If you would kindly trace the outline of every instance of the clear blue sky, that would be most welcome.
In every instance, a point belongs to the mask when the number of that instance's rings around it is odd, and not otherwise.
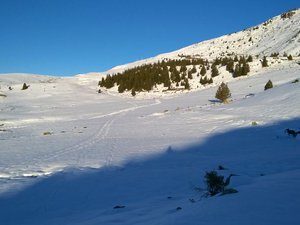
[[[66,0],[0,0],[0,73],[20,72],[66,76],[95,71],[104,71],[114,66],[153,56],[205,40],[241,30],[258,24],[285,11],[300,7],[300,0],[257,0],[245,1],[229,0],[225,1],[221,0],[206,1],[196,0]]]

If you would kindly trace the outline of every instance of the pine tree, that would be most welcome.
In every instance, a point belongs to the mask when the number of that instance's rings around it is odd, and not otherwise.
[[[268,67],[268,62],[266,58],[266,56],[264,56],[263,59],[262,63],[262,67]]]
[[[200,73],[203,77],[206,73],[206,69],[205,66],[202,66]]]
[[[187,68],[184,64],[182,67],[181,65],[180,72],[186,72],[187,70]]]
[[[120,84],[118,87],[118,91],[119,93],[123,93],[126,89],[126,86],[124,84]]]
[[[216,66],[217,65],[212,65],[211,76],[214,77],[218,76],[219,74],[219,72]]]
[[[190,89],[190,85],[188,79],[185,79],[184,82],[184,88],[188,90]]]
[[[269,80],[266,84],[264,88],[264,90],[270,89],[273,88],[273,84],[271,80]]]
[[[236,64],[233,74],[234,79],[235,78],[241,76],[241,72],[240,65],[238,64]]]
[[[288,58],[288,60],[293,60],[293,59],[292,55],[290,55],[286,58]]]
[[[226,66],[226,70],[231,73],[235,72],[234,71],[234,61],[233,60],[229,60]]]
[[[229,89],[227,85],[228,84],[226,84],[223,82],[222,82],[217,91],[215,97],[224,103],[227,103],[227,99],[231,97],[231,94]]]
[[[244,63],[241,68],[241,75],[244,76],[248,74],[249,71],[250,73],[250,67],[248,63]]]
[[[193,66],[193,67],[190,71],[191,74],[198,72],[197,71],[195,66]]]
[[[206,76],[205,77],[201,77],[200,82],[200,84],[204,85],[208,84],[208,80]]]
[[[25,83],[24,82],[21,90],[25,90],[29,88],[30,85],[28,85]]]
[[[251,55],[247,58],[247,62],[253,62],[253,57]]]

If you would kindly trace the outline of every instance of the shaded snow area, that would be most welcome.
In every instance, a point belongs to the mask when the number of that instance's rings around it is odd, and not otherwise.
[[[214,99],[217,86],[184,94],[158,98],[151,96],[146,99],[111,95],[107,93],[97,93],[97,81],[80,76],[72,78],[58,78],[28,75],[0,75],[1,93],[6,96],[0,96],[0,224],[7,225],[35,224],[40,225],[74,224],[95,225],[125,224],[220,225],[246,225],[261,224],[265,225],[300,224],[300,196],[298,188],[300,184],[300,134],[295,138],[284,132],[286,128],[300,131],[300,82],[291,83],[300,77],[299,67],[281,70],[269,71],[243,79],[232,80],[228,84],[232,94],[232,101],[224,105]],[[206,187],[204,180],[205,172],[214,170],[225,177],[233,173],[229,187],[236,189],[238,193],[221,196],[205,197]],[[275,88],[264,91],[264,86],[270,78]],[[24,81],[30,86],[27,90],[21,90]],[[219,171],[221,165],[224,169]]]

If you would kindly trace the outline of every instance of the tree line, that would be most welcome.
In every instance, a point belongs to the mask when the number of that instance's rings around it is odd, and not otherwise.
[[[109,74],[98,83],[99,86],[109,89],[117,85],[119,94],[125,91],[130,91],[135,95],[136,91],[149,91],[158,85],[162,85],[167,89],[171,90],[175,88],[179,88],[190,89],[189,80],[199,77],[199,84],[204,85],[213,83],[213,78],[219,75],[219,69],[225,66],[227,71],[231,73],[233,77],[237,77],[247,75],[250,71],[249,62],[253,61],[252,56],[244,57],[245,56],[228,57],[217,58],[210,62],[202,58],[174,59],[163,60],[152,64],[146,64],[131,68],[119,73],[113,74]]]

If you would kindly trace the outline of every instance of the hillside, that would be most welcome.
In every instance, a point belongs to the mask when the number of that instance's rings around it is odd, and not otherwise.
[[[108,73],[116,73],[124,70],[130,68],[144,64],[153,63],[167,59],[180,59],[180,56],[189,56],[200,57],[211,60],[217,57],[232,55],[244,55],[263,56],[269,56],[273,53],[278,53],[282,56],[285,52],[288,55],[299,56],[300,52],[300,8],[274,17],[256,26],[231,34],[222,36],[214,39],[201,42],[175,51],[169,53],[161,54],[155,57],[139,61],[124,65],[117,66],[108,71]]]
[[[155,57],[116,67],[106,72],[107,76],[102,78],[99,83],[100,88],[105,88],[111,93],[121,93],[126,95],[141,96],[146,97],[145,92],[159,96],[173,94],[177,92],[196,90],[206,88],[210,86],[218,85],[222,82],[227,82],[235,78],[252,75],[261,72],[269,70],[276,70],[288,67],[297,67],[300,63],[300,25],[300,10],[294,10],[275,17],[259,25],[234,34],[227,35],[211,40],[202,42],[173,52],[160,55]]]

